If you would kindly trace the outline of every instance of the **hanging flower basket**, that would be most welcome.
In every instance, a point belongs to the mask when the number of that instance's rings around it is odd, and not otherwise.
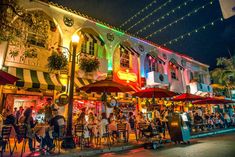
[[[47,65],[50,71],[51,70],[59,70],[63,69],[68,65],[68,61],[65,55],[62,53],[58,51],[58,52],[53,50],[51,56],[49,56],[47,60],[48,60],[48,64]]]
[[[85,72],[91,72],[96,71],[99,67],[100,63],[98,59],[99,58],[94,57],[96,56],[84,55],[84,54],[80,56],[79,61],[79,65],[80,69],[84,71]]]

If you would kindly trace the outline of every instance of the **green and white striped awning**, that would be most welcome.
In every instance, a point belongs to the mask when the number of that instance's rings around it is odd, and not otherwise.
[[[74,82],[76,87],[79,88],[84,87],[82,86],[88,85],[95,82],[95,80],[90,79],[86,79],[75,77]]]
[[[24,68],[7,67],[6,69],[7,72],[19,78],[21,80],[19,80],[14,84],[18,87],[31,88],[35,88],[45,90],[54,90],[61,91],[65,90],[65,87],[61,84],[59,80],[58,75],[54,74],[55,73],[50,73],[33,70],[23,69]]]

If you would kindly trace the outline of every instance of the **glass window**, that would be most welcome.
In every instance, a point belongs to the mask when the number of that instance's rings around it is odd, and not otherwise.
[[[173,79],[177,79],[176,74],[174,71],[171,71],[171,78]]]
[[[194,79],[193,74],[193,72],[190,72],[190,81]]]
[[[83,41],[81,45],[81,53],[86,53],[87,42],[85,41]]]
[[[204,78],[203,74],[199,74],[198,77],[199,75],[199,81],[200,83],[204,83]]]
[[[27,41],[27,43],[33,45],[46,48],[47,46],[47,44],[44,36],[41,36],[32,32],[28,32]]]
[[[89,53],[90,55],[94,55],[94,49],[95,51],[94,46],[94,42],[90,42],[89,47]]]
[[[157,71],[162,74],[164,74],[164,68],[162,64],[158,64],[157,67]]]
[[[129,68],[129,64],[130,60],[129,53],[126,49],[122,49],[121,47],[120,52],[120,66],[125,68]]]
[[[170,70],[171,78],[177,80],[178,80],[177,73],[177,69],[172,66],[170,66]]]

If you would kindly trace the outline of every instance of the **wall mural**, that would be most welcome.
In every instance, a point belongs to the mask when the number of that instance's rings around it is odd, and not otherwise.
[[[60,35],[57,29],[56,25],[53,20],[42,11],[34,11],[29,13],[23,18],[18,18],[12,22],[12,27],[18,30],[18,34],[13,34],[12,40],[9,40],[9,44],[6,57],[5,64],[7,66],[11,66],[20,67],[38,70],[44,71],[48,71],[47,63],[47,59],[51,54],[53,49],[59,45],[60,41]]]

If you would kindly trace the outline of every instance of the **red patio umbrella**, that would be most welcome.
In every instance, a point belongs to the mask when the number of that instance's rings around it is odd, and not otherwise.
[[[207,97],[209,98],[206,98],[202,100],[194,101],[193,104],[222,104],[235,103],[235,101],[223,99],[215,98],[211,97]]]
[[[177,95],[177,94],[173,92],[166,89],[159,88],[155,87],[157,88],[147,88],[143,90],[137,92],[131,95],[136,96],[142,98],[161,98],[172,97],[176,95]]]
[[[18,80],[20,79],[4,71],[0,70],[0,85],[13,84]]]
[[[205,99],[205,97],[200,96],[188,93],[184,93],[180,95],[179,95],[172,99],[170,100],[173,101],[192,101]]]
[[[134,89],[127,85],[124,85],[114,81],[110,79],[106,79],[104,80],[98,81],[82,87],[78,89],[85,91],[86,92],[106,92],[104,93],[109,92],[126,92],[135,91]]]

